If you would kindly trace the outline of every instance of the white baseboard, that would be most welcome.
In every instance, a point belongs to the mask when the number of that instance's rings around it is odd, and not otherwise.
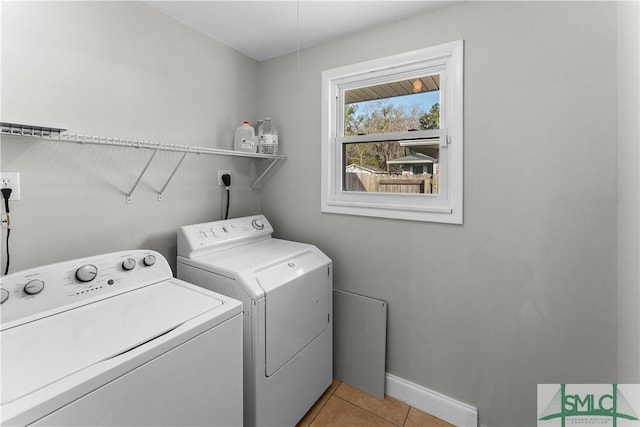
[[[450,423],[460,427],[478,427],[478,412],[476,408],[441,394],[388,373],[386,373],[385,386],[385,394]]]

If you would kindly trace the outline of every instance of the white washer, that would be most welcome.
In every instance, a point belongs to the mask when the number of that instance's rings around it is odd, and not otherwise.
[[[92,426],[96,425],[157,426],[179,425],[242,426],[242,318],[240,302],[173,278],[171,270],[165,258],[158,252],[135,250],[85,258],[22,271],[2,277],[1,372],[1,426]]]
[[[332,261],[315,246],[272,238],[273,229],[264,216],[259,215],[181,227],[178,233],[178,260],[177,269],[179,278],[242,301],[244,308],[244,418],[245,426],[272,427],[294,426],[328,387],[332,381]]]

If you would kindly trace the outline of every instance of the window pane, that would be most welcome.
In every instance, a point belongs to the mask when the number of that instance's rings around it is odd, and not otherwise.
[[[439,140],[418,140],[351,143],[343,144],[343,191],[366,192],[403,193],[437,194],[438,190],[439,166]]]
[[[344,92],[345,103],[344,108],[344,136],[388,133],[393,132],[402,132],[410,130],[438,129],[440,125],[440,74],[434,74],[413,79],[398,81],[372,86],[348,90]]]

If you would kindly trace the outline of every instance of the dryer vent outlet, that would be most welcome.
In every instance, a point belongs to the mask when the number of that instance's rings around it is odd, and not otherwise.
[[[222,176],[226,174],[230,174],[228,175],[231,176],[231,171],[229,170],[218,170],[218,185],[223,186],[225,185],[222,179]]]

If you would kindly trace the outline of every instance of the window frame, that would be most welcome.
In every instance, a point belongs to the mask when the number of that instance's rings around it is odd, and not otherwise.
[[[322,72],[321,159],[322,183],[321,212],[457,224],[462,224],[463,216],[463,41],[459,40],[426,48],[327,70]],[[343,146],[347,143],[404,140],[429,139],[440,138],[440,173],[438,194],[373,193],[343,190],[344,167],[343,162]],[[344,93],[348,90],[432,74],[440,73],[441,106],[440,129],[367,135],[344,136]]]

